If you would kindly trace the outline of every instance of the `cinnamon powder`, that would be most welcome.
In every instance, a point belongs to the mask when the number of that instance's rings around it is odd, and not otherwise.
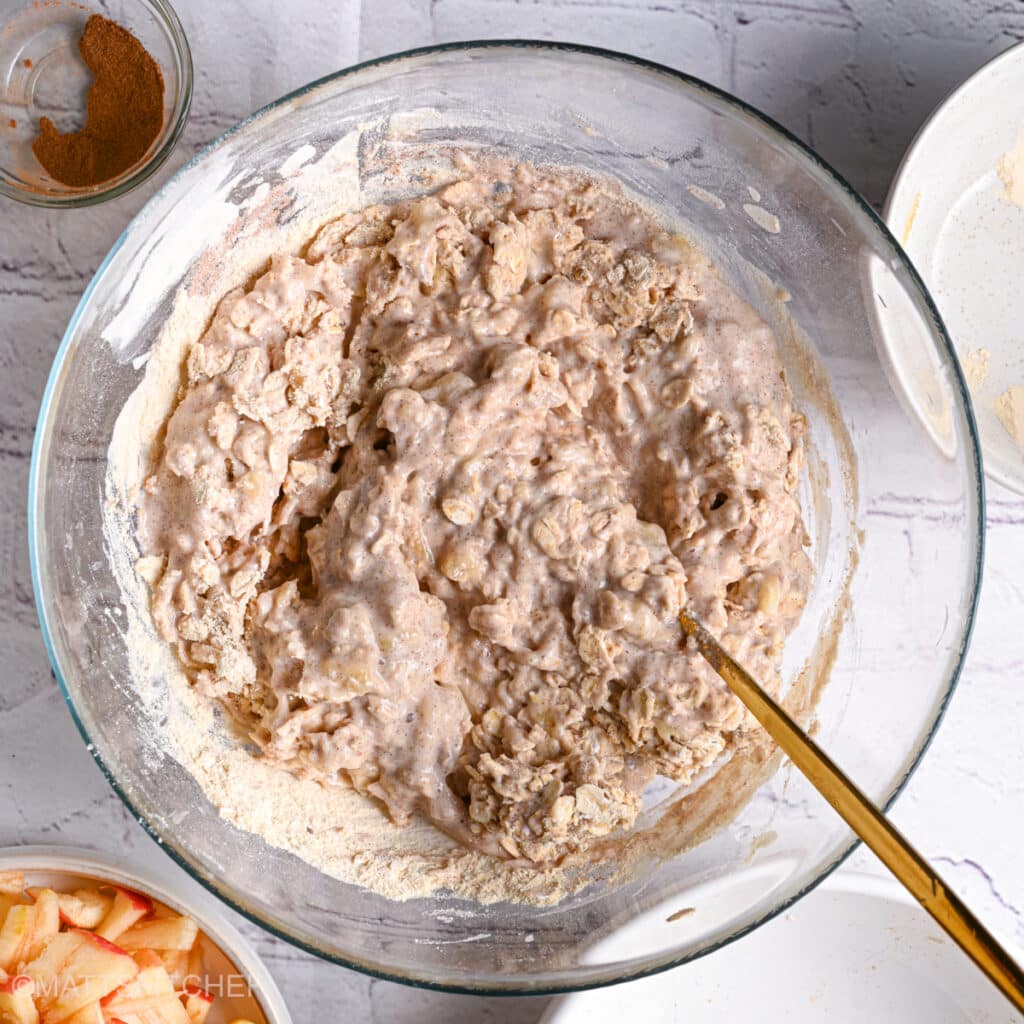
[[[135,36],[116,23],[100,15],[93,15],[88,19],[79,44],[79,53],[95,79],[87,95],[85,126],[79,131],[60,134],[49,117],[41,117],[39,134],[32,146],[34,155],[53,178],[66,185],[81,187],[92,186],[116,177],[141,159],[163,127],[164,82],[160,67]]]

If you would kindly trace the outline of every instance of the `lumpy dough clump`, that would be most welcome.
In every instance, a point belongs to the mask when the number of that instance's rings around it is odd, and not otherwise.
[[[687,240],[662,229],[615,186],[560,169],[482,164],[436,194],[352,213],[324,226],[302,256],[279,255],[253,285],[225,295],[205,333],[188,352],[181,390],[137,511],[155,622],[200,691],[229,709],[268,758],[307,778],[354,788],[378,801],[399,824],[419,813],[469,847],[538,864],[585,852],[602,836],[635,823],[644,786],[657,775],[688,784],[751,728],[741,706],[696,654],[681,649],[677,615],[685,605],[776,693],[782,644],[804,605],[811,569],[796,488],[802,457],[801,430],[770,329]]]

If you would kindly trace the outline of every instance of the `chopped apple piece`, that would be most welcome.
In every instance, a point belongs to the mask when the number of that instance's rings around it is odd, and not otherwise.
[[[24,973],[33,978],[40,992],[37,1004],[41,1012],[42,1024],[57,1024],[92,1003],[99,1001],[137,975],[140,969],[129,954],[101,937],[87,931],[77,929],[56,935],[47,945],[40,957],[25,966]]]
[[[113,1017],[127,1024],[192,1024],[169,976],[157,957],[155,962],[141,968],[138,974],[102,1001],[104,1015],[108,1023]]]
[[[94,889],[82,889],[72,893],[57,893],[60,921],[72,927],[92,929],[99,925],[111,907],[113,899]],[[35,901],[44,890],[40,887],[28,887],[27,892]]]
[[[5,871],[0,871],[0,893],[19,896],[23,893],[25,886],[25,876],[23,871],[17,870],[7,870]]]
[[[6,917],[7,913],[11,907],[27,903],[24,890],[24,876],[22,872],[0,872],[0,927]]]
[[[203,955],[201,939],[197,938],[188,954],[186,982],[198,986],[205,984]]]
[[[119,939],[121,935],[153,910],[152,902],[146,897],[127,889],[116,887],[112,905],[100,924],[95,930],[95,934],[112,942]]]
[[[47,944],[42,953],[26,966],[23,972],[33,979],[42,997],[76,949],[84,943],[86,933],[79,931],[70,931],[58,934]]]
[[[198,936],[198,927],[195,921],[185,916],[178,916],[173,918],[156,918],[138,923],[121,935],[118,941],[123,948],[130,951],[142,949],[190,951]]]
[[[0,967],[9,971],[14,969],[18,963],[33,959],[41,952],[47,941],[58,933],[60,925],[56,892],[49,889],[39,889],[33,904],[18,904],[9,908],[0,931]]]
[[[143,949],[132,953],[133,958],[140,968],[163,967],[163,962],[159,953],[151,949]]]
[[[25,960],[32,945],[36,913],[35,905],[24,905],[20,904],[9,909],[0,928],[0,967],[9,973],[15,971],[19,963]]]
[[[25,877],[23,871],[2,871],[0,875],[0,925],[3,922],[9,909],[13,906],[25,903],[24,892]]]
[[[58,895],[60,919],[66,924],[72,927],[94,929],[104,920],[112,905],[112,899],[95,890],[80,890],[74,893],[63,893]]]
[[[57,894],[51,889],[40,889],[34,903],[19,903],[9,908],[0,927],[0,968],[6,971],[13,971],[18,964],[34,959],[43,951],[43,947],[60,929],[60,920],[57,910]]]
[[[181,950],[167,950],[159,952],[160,959],[177,991],[182,992],[185,988],[189,973],[189,953]]]
[[[64,1024],[106,1024],[102,1011],[101,1005],[98,1001],[89,1004],[65,1019]]]
[[[33,931],[28,951],[25,955],[25,959],[33,959],[41,953],[47,942],[55,936],[60,931],[59,905],[57,893],[53,889],[46,888],[37,891],[34,897],[34,914]]]
[[[185,1009],[191,1024],[204,1024],[213,1003],[214,998],[212,994],[200,988],[191,985],[186,987],[183,999]]]
[[[0,892],[0,925],[1,927],[10,908],[17,905],[23,905],[28,902],[22,895],[5,893]]]
[[[22,975],[7,978],[0,983],[0,1020],[7,1024],[39,1024],[39,1015],[33,998],[35,986],[31,978]]]

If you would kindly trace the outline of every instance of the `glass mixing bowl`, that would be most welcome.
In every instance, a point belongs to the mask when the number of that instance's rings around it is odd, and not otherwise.
[[[222,137],[175,176],[131,223],[89,285],[65,335],[43,400],[31,477],[30,532],[37,605],[53,665],[85,740],[121,797],[181,865],[237,909],[279,935],[328,959],[395,980],[464,991],[549,992],[596,986],[649,973],[705,954],[773,917],[828,874],[855,845],[851,832],[800,777],[784,766],[733,761],[697,792],[665,794],[643,821],[708,836],[621,886],[598,884],[554,907],[484,906],[443,896],[397,903],[338,880],[224,821],[174,755],[132,675],[125,636],[125,609],[103,533],[108,445],[125,401],[141,380],[148,351],[183,288],[201,306],[260,266],[275,244],[298,245],[320,220],[351,204],[429,188],[432,158],[448,143],[611,174],[659,213],[698,237],[780,334],[787,375],[810,424],[810,469],[802,486],[817,576],[804,619],[786,647],[785,675],[793,695],[830,679],[813,713],[819,739],[840,764],[883,806],[893,799],[927,747],[959,674],[972,625],[981,571],[983,494],[975,427],[960,370],[926,290],[884,225],[842,179],[783,129],[728,95],[675,71],[620,55],[558,44],[495,42],[430,48],[362,65],[314,84],[264,109]],[[753,792],[738,815],[716,831],[703,793],[728,774]],[[628,922],[635,924],[630,956],[601,939]],[[131,546],[128,534],[109,543]]]

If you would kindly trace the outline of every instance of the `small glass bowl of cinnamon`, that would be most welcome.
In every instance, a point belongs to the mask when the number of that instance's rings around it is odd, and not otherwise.
[[[182,25],[167,0],[107,0],[102,9],[92,0],[0,0],[0,194],[34,205],[52,207],[82,207],[120,196],[142,183],[165,162],[185,127],[192,94],[192,59]]]

